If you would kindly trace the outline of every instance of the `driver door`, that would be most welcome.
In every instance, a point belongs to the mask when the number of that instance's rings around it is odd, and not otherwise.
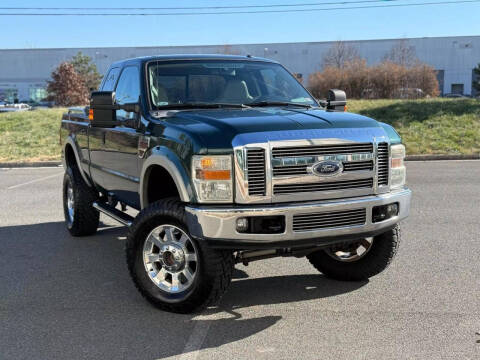
[[[138,129],[139,114],[122,110],[116,110],[117,126],[105,130],[105,140],[103,152],[103,172],[104,182],[103,186],[109,193],[113,193],[117,199],[131,206],[135,207],[139,207],[139,171],[138,142],[141,134]],[[120,105],[130,103],[135,103],[139,101],[140,91],[140,72],[138,66],[128,66],[123,69],[121,73],[115,89],[116,95],[116,103]]]

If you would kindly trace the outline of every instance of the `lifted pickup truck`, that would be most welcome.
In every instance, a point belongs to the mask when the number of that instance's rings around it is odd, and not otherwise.
[[[307,257],[314,267],[327,276],[341,280],[360,280],[374,276],[386,268],[396,253],[400,238],[398,223],[409,215],[411,192],[405,186],[404,147],[398,134],[391,126],[366,117],[345,112],[345,92],[330,90],[327,100],[317,101],[282,65],[269,60],[247,56],[188,56],[184,55],[137,58],[114,63],[103,80],[100,90],[92,93],[90,107],[73,109],[63,116],[60,131],[65,172],[63,187],[64,210],[67,227],[73,236],[93,235],[98,229],[99,211],[130,227],[125,249],[128,267],[135,285],[144,297],[159,308],[175,312],[190,312],[217,302],[230,283],[234,265],[277,256]],[[134,218],[126,213],[127,206],[139,212]]]

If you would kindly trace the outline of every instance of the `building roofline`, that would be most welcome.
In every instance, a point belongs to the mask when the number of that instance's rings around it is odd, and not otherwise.
[[[117,61],[111,64],[112,67],[122,65],[137,63],[144,63],[154,61],[182,61],[203,60],[232,61],[246,61],[257,62],[278,63],[277,61],[261,57],[257,57],[248,55],[240,55],[218,54],[161,54],[159,55],[155,55],[143,56],[135,57]]]
[[[350,40],[341,40],[343,39],[326,41],[294,42],[281,42],[259,43],[248,43],[226,44],[183,45],[169,45],[147,46],[116,46],[78,47],[48,48],[12,48],[0,49],[0,51],[43,51],[66,50],[84,50],[107,49],[143,49],[166,48],[164,49],[172,48],[179,49],[184,48],[201,47],[206,48],[210,47],[229,46],[252,46],[287,45],[308,44],[306,45],[319,44],[325,44],[334,43],[338,41],[342,41],[348,43],[379,42],[385,41],[406,40],[438,39],[451,39],[474,38],[480,38],[480,35],[464,35],[460,36],[448,36],[426,37],[406,37],[392,38],[372,39]]]

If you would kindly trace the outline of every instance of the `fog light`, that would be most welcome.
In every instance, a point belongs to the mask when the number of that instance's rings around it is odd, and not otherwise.
[[[249,227],[249,222],[247,218],[238,218],[236,222],[236,230],[239,232],[244,232],[248,231]]]
[[[387,211],[386,209],[387,215],[387,216],[391,217],[399,215],[398,214],[398,203],[395,203],[387,205]]]
[[[372,209],[372,219],[373,223],[383,221],[398,215],[399,211],[399,204],[397,203],[393,203],[387,205],[377,206]]]

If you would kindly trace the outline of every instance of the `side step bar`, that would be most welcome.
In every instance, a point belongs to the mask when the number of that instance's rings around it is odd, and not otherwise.
[[[131,216],[105,203],[94,202],[92,205],[95,209],[104,214],[110,217],[124,225],[130,227],[133,222],[134,218]]]

